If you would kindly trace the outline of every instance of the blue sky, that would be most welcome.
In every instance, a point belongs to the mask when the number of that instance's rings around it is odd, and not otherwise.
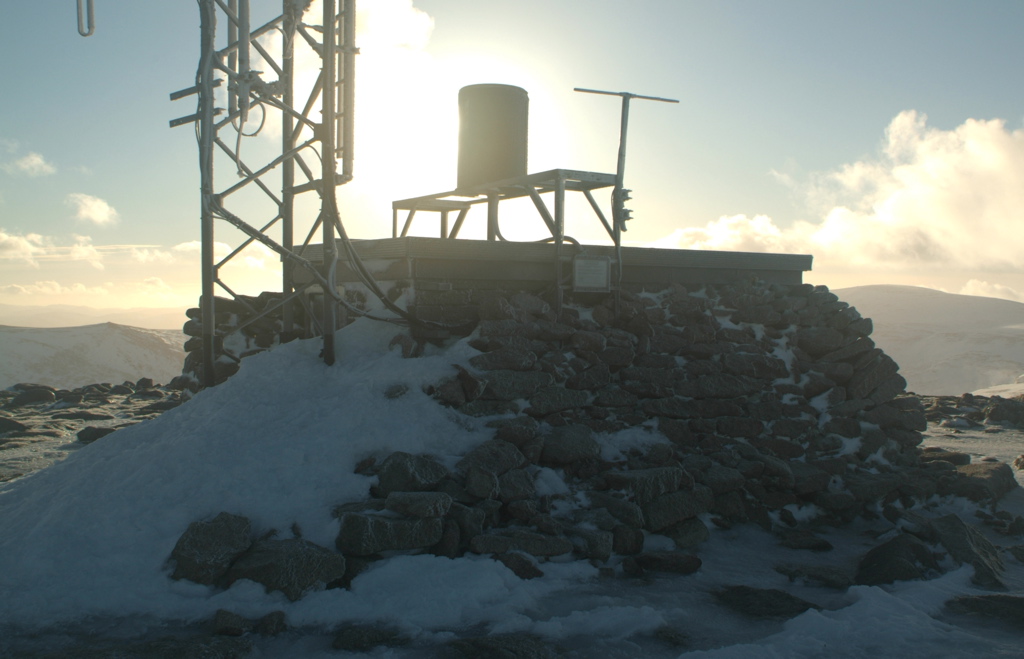
[[[480,82],[518,84],[531,94],[530,171],[559,167],[612,172],[616,162],[618,99],[571,92],[577,86],[676,98],[678,105],[633,101],[626,184],[634,190],[634,219],[625,237],[635,245],[814,253],[815,269],[806,280],[835,287],[874,283],[906,283],[1021,300],[1024,287],[1017,227],[1024,214],[1024,90],[1019,73],[1024,57],[1024,4],[1017,2],[727,2],[573,0],[360,0],[356,178],[339,196],[349,233],[361,239],[390,236],[390,200],[454,188],[458,88]],[[189,306],[199,297],[197,149],[190,128],[169,129],[166,121],[193,111],[193,101],[169,102],[167,93],[191,85],[198,58],[199,16],[195,1],[96,0],[96,35],[82,39],[76,32],[74,2],[5,3],[0,24],[0,54],[6,62],[4,103],[0,105],[0,303],[108,306]],[[252,292],[275,286],[276,258],[254,250],[236,275]],[[601,241],[601,228],[584,216],[570,219],[570,233],[583,240]],[[510,218],[507,234],[533,239],[539,220]],[[269,18],[277,2],[253,0],[254,19]],[[259,136],[242,148],[255,152],[274,143]],[[435,227],[423,219],[413,230],[432,235]]]

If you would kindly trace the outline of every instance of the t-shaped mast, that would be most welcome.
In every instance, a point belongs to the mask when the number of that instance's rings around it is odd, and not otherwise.
[[[624,207],[625,202],[630,199],[630,190],[623,188],[629,109],[630,100],[634,98],[671,103],[679,103],[679,100],[634,94],[627,92],[616,92],[579,88],[574,88],[574,91],[597,94],[621,96],[622,102],[619,145],[615,185],[612,198],[613,215],[616,233],[627,230],[626,221],[631,219],[630,210]]]

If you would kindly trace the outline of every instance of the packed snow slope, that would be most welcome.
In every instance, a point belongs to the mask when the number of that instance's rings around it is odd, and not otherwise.
[[[924,395],[955,395],[1014,382],[1024,371],[1024,304],[993,298],[952,294],[922,287],[887,285],[874,285],[834,290],[840,299],[857,308],[862,315],[874,319],[872,338],[900,367],[900,372],[908,382],[908,390]]]
[[[318,357],[320,341],[297,341],[246,359],[237,375],[157,418],[119,431],[81,448],[61,463],[0,487],[0,644],[41,627],[63,634],[75,629],[161,629],[164,623],[205,620],[222,607],[251,618],[282,609],[291,628],[329,630],[346,621],[392,624],[421,644],[441,644],[460,634],[529,633],[566,647],[585,647],[580,657],[676,657],[683,650],[639,644],[665,625],[686,630],[691,657],[963,657],[1009,655],[1019,639],[990,626],[975,632],[941,621],[943,602],[955,595],[974,592],[969,566],[932,580],[877,587],[857,586],[845,591],[799,590],[825,607],[786,621],[752,621],[714,606],[713,590],[737,583],[764,588],[793,588],[772,566],[793,558],[768,533],[750,525],[718,530],[698,550],[705,564],[694,576],[645,579],[601,578],[598,568],[585,561],[545,562],[543,579],[521,580],[501,563],[483,555],[451,559],[426,554],[397,556],[376,563],[353,580],[351,588],[316,591],[295,602],[244,579],[225,591],[171,578],[167,559],[187,524],[225,511],[250,517],[257,535],[275,529],[288,538],[295,523],[306,539],[331,548],[339,527],[330,510],[337,504],[365,499],[373,478],[353,473],[359,460],[400,450],[431,454],[448,463],[493,435],[481,420],[442,407],[422,391],[477,353],[465,340],[413,360],[387,348],[396,328],[361,319],[337,333],[338,364],[327,368]],[[859,529],[825,532],[836,549],[827,559],[851,566],[877,541]],[[639,441],[667,442],[658,432],[633,429],[599,437],[606,458]],[[336,651],[286,646],[303,640],[292,636],[264,641],[260,656],[334,657]],[[644,543],[650,551],[673,546],[671,539],[651,534]],[[560,475],[548,468],[545,487],[557,489]],[[387,656],[420,656],[397,650]],[[395,385],[408,387],[395,398]]]
[[[153,330],[108,323],[80,327],[46,328],[0,326],[0,387],[6,388],[21,382],[39,383],[61,388],[73,388],[101,382],[117,384],[126,381],[136,382],[139,378],[148,377],[164,385],[181,372],[185,354],[183,350],[185,337],[179,330]]]

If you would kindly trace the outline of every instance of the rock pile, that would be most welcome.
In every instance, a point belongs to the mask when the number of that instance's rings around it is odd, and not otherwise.
[[[39,384],[21,383],[0,392],[0,452],[26,447],[36,443],[75,437],[80,444],[88,444],[116,430],[154,417],[181,404],[181,393],[173,388],[156,384],[149,378],[142,378],[137,381],[118,384],[100,383],[67,390]],[[0,482],[21,476],[27,472],[6,461],[0,461]]]
[[[906,394],[895,363],[870,341],[871,323],[823,287],[769,285],[753,282],[689,290],[678,286],[654,295],[638,293],[592,306],[568,305],[557,315],[543,298],[523,292],[493,293],[480,299],[478,329],[469,341],[479,353],[427,391],[441,404],[486,421],[494,437],[465,454],[451,469],[436,457],[398,452],[368,460],[357,469],[378,479],[364,500],[338,504],[339,531],[333,551],[299,539],[257,541],[238,529],[237,543],[213,542],[200,552],[176,548],[174,577],[224,586],[246,577],[295,599],[311,588],[343,586],[371,562],[402,552],[429,552],[450,558],[470,553],[493,556],[523,579],[542,578],[547,560],[557,557],[591,561],[608,576],[664,572],[688,575],[700,569],[699,547],[714,526],[754,523],[776,534],[784,546],[820,552],[832,548],[814,529],[845,524],[857,517],[885,518],[904,530],[865,556],[856,574],[819,568],[779,566],[783,573],[839,588],[930,576],[940,571],[939,546],[955,561],[975,566],[977,584],[998,589],[1001,553],[953,514],[933,521],[919,514],[935,496],[960,496],[991,505],[1017,485],[1010,467],[1000,463],[971,463],[969,455],[919,448],[928,419],[942,403]],[[719,600],[740,610],[802,611],[814,605],[772,592],[738,586],[721,592]],[[188,547],[203,525],[246,524],[224,513],[215,520],[194,524],[178,544]],[[396,341],[407,355],[417,353],[416,338],[404,335]],[[617,432],[632,436],[628,450],[610,450]],[[673,549],[660,542],[648,548],[652,536],[664,536]],[[978,409],[1002,409],[999,401]],[[186,570],[189,560],[204,567]]]
[[[240,295],[235,298],[215,297],[214,382],[219,384],[238,371],[240,359],[268,349],[282,341],[286,341],[306,335],[303,330],[298,329],[290,334],[283,331],[283,310],[281,306],[282,293],[264,292],[257,296]],[[186,310],[188,319],[181,330],[189,337],[184,346],[186,355],[181,378],[174,383],[179,388],[198,391],[203,381],[202,312],[201,306]],[[294,301],[289,308],[296,328],[303,328],[307,323],[306,308]]]

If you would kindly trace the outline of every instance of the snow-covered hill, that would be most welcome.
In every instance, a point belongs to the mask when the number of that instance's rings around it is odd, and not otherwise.
[[[874,320],[873,341],[898,363],[911,391],[929,395],[956,395],[1011,383],[1024,371],[1024,304],[993,298],[952,294],[922,287],[887,285],[873,285],[834,290],[840,299],[857,308],[860,313]]]
[[[98,308],[70,305],[22,305],[0,304],[0,325],[47,328],[91,325],[103,322],[109,322],[136,327],[161,330],[181,327],[186,320],[184,308]]]
[[[108,323],[80,327],[46,328],[0,326],[0,389],[21,382],[32,382],[63,388],[72,388],[100,382],[117,383],[148,377],[164,385],[181,372],[185,354],[182,347],[186,337],[178,330],[155,330]]]

